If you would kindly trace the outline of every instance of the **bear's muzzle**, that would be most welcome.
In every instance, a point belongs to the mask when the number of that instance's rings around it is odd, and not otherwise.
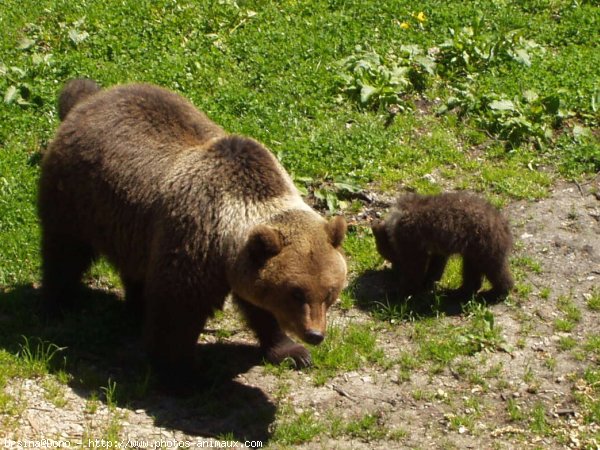
[[[318,345],[323,341],[325,337],[323,333],[316,330],[308,330],[304,335],[304,340],[308,343],[314,345]]]

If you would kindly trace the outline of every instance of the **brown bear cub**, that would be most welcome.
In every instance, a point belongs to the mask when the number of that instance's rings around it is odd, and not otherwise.
[[[207,319],[222,306],[230,293],[258,338],[268,360],[278,363],[289,357],[299,367],[311,364],[310,351],[289,338],[286,331],[311,344],[319,344],[325,337],[327,311],[345,286],[347,270],[340,248],[347,228],[343,217],[326,220],[304,203],[288,174],[268,149],[250,138],[228,134],[186,100],[173,92],[148,84],[129,84],[101,90],[90,80],[71,80],[61,93],[59,103],[63,120],[42,162],[39,197],[39,212],[42,227],[43,299],[52,312],[68,307],[84,272],[99,255],[105,256],[118,269],[124,285],[126,301],[141,311],[145,341],[152,363],[164,383],[190,382],[194,347]]]
[[[478,196],[464,192],[429,195],[408,194],[400,197],[385,221],[376,221],[372,226],[378,251],[384,258],[392,263],[392,268],[403,278],[406,293],[411,294],[432,288],[435,282],[440,281],[449,257],[455,253],[463,256],[462,286],[452,294],[458,298],[467,298],[475,294],[481,287],[484,274],[492,284],[492,289],[484,294],[484,298],[494,300],[507,296],[514,284],[509,267],[508,257],[512,247],[512,237],[508,222],[496,208]]]

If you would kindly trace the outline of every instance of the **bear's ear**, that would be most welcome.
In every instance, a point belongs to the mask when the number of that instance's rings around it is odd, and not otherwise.
[[[255,262],[261,265],[268,259],[278,254],[281,250],[283,246],[281,238],[277,230],[265,225],[258,225],[252,230],[248,239],[247,247],[251,257]]]
[[[336,248],[339,247],[344,239],[347,229],[347,225],[344,217],[340,216],[336,216],[326,223],[326,231],[328,235],[330,243]]]

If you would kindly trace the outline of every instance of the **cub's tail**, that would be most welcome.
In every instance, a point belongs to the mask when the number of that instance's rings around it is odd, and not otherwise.
[[[58,103],[58,112],[60,120],[64,120],[70,110],[78,103],[87,97],[98,92],[101,88],[97,83],[91,80],[81,78],[83,79],[75,79],[71,80],[65,85],[60,93]]]

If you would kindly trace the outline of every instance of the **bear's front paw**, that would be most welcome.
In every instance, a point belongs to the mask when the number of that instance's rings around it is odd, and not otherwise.
[[[282,363],[287,360],[293,363],[295,369],[299,369],[311,366],[312,364],[312,360],[310,352],[302,345],[289,340],[272,347],[266,351],[266,357],[269,362],[277,365]]]

